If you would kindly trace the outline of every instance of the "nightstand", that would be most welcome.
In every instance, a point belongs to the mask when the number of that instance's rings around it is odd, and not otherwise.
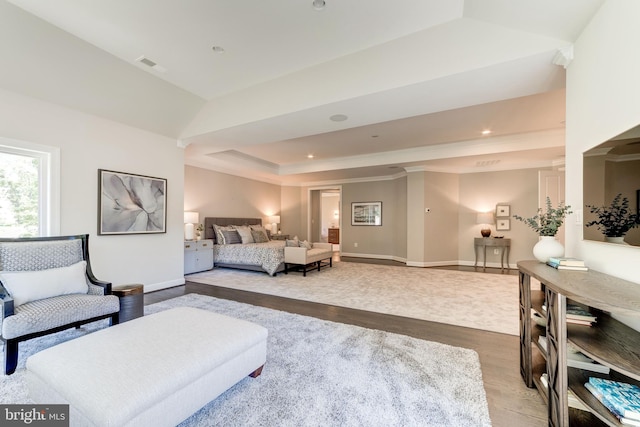
[[[290,235],[286,234],[272,234],[271,236],[271,240],[288,240],[290,237]]]
[[[184,241],[184,274],[188,274],[213,269],[213,240],[205,239],[207,240],[193,241]]]

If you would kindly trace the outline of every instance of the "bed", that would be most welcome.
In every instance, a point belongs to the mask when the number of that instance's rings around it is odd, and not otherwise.
[[[226,226],[234,225],[238,226],[247,225],[262,225],[262,220],[257,218],[205,217],[204,228],[205,238],[213,240],[214,266],[219,267],[234,268],[255,271],[263,271],[274,277],[278,272],[284,271],[284,251],[285,241],[279,240],[273,240],[263,243],[229,244],[218,244],[215,231],[213,225]]]

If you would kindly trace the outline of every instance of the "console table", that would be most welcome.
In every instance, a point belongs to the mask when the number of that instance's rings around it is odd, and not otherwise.
[[[477,267],[479,249],[483,248],[483,271],[486,270],[486,255],[487,247],[492,248],[499,248],[500,250],[501,271],[504,271],[505,260],[508,269],[509,266],[510,238],[501,238],[483,237],[481,238],[475,238],[474,240],[475,260],[474,267]]]
[[[548,423],[549,427],[588,426],[621,426],[621,422],[583,386],[590,376],[607,377],[613,380],[640,385],[640,355],[638,348],[640,333],[612,317],[610,313],[638,315],[640,311],[640,284],[627,281],[594,271],[578,271],[558,270],[537,261],[521,261],[517,263],[519,270],[520,366],[521,376],[528,387],[536,387],[548,406]],[[610,373],[606,375],[567,366],[568,344],[600,363],[610,368]],[[586,306],[597,316],[597,322],[592,326],[567,324],[566,306],[568,301]],[[568,392],[571,391],[587,410],[569,409]],[[546,327],[539,326],[532,319],[532,310],[546,319]],[[541,282],[541,290],[531,289],[531,277]],[[546,336],[546,348],[538,344],[541,335]],[[543,373],[547,374],[548,387],[539,379]]]

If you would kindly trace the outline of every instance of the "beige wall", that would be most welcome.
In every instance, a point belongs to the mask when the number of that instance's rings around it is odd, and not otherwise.
[[[460,176],[459,238],[459,258],[463,264],[472,264],[475,259],[473,241],[474,237],[480,237],[480,225],[476,224],[476,216],[478,212],[495,211],[496,204],[503,203],[510,205],[511,215],[516,214],[526,217],[534,216],[538,207],[538,169],[525,169],[521,170],[477,173],[464,174]],[[511,239],[511,244],[509,261],[511,266],[515,268],[516,261],[524,259],[532,259],[532,248],[538,240],[537,234],[524,224],[510,217],[511,229],[508,231],[496,231],[495,225],[491,226],[492,236],[501,235]],[[488,250],[487,257],[487,265],[497,266],[500,262],[500,256]]]
[[[97,277],[118,284],[143,283],[146,291],[184,284],[183,269],[183,150],[178,148],[175,140],[7,91],[0,90],[0,136],[43,145],[57,147],[60,151],[60,235],[90,233],[90,248],[92,268]],[[167,179],[167,221],[166,234],[97,236],[98,169],[105,169]]]
[[[185,188],[184,193],[184,210],[198,212],[200,216],[200,222],[204,222],[204,217],[239,217],[262,218],[265,225],[267,225],[267,217],[273,215],[281,215],[281,229],[286,230],[287,225],[281,214],[281,190],[280,186],[195,167],[191,166],[184,166],[184,173]]]

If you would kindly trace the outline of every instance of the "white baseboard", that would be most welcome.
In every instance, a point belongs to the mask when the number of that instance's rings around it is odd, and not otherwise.
[[[144,285],[144,293],[146,293],[178,286],[186,284],[184,277],[181,279],[176,279],[169,281],[156,283],[148,285]]]
[[[406,263],[406,258],[399,257],[391,255],[372,254],[352,253],[344,252],[340,252],[340,256],[348,257],[361,258],[378,259],[391,260],[399,262]]]

